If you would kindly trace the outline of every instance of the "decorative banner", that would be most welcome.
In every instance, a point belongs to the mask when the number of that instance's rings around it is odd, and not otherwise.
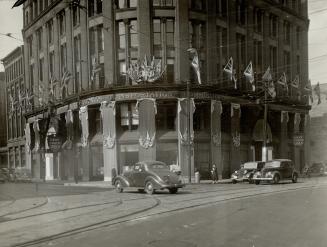
[[[188,108],[187,103],[188,105],[188,100],[185,98],[180,98],[182,99],[178,99],[178,113],[179,117],[178,130],[179,139],[180,139],[182,145],[187,145],[188,143],[188,121],[187,123],[188,117]],[[194,137],[193,122],[193,115],[195,111],[195,105],[194,100],[192,97],[190,100],[190,127],[190,144],[193,144]]]
[[[220,146],[221,144],[221,120],[222,108],[222,104],[220,101],[212,100],[211,101],[211,133],[212,143],[216,146]]]
[[[15,110],[15,106],[17,102],[15,101],[11,93],[9,95],[9,102],[10,106],[9,111],[9,115],[12,116],[14,114]]]
[[[103,128],[103,146],[108,149],[110,149],[114,148],[116,142],[115,127],[115,115],[116,111],[115,106],[115,101],[111,101],[107,102],[108,101],[102,101],[100,109],[102,118]]]
[[[289,120],[289,115],[287,111],[281,111],[281,123],[282,123],[286,121],[287,124]]]
[[[191,53],[193,56],[193,58],[191,64],[197,76],[198,84],[202,84],[201,80],[200,65],[198,53],[196,49],[194,48],[189,48],[187,51]]]
[[[254,74],[253,70],[252,61],[250,61],[249,65],[247,67],[244,72],[244,74],[248,82],[250,82],[252,85],[252,90],[255,91],[254,78]]]
[[[231,133],[232,143],[235,148],[239,148],[241,143],[240,128],[241,107],[240,104],[231,103]]]
[[[74,131],[73,126],[73,112],[72,110],[68,110],[66,113],[65,117],[66,123],[67,135],[67,139],[62,146],[63,149],[72,149],[73,144],[72,140],[73,140]]]
[[[139,132],[139,142],[140,146],[146,149],[147,149],[154,146],[155,142],[156,132],[155,125],[155,121],[153,121],[157,112],[156,102],[155,99],[149,98],[143,98],[145,99],[140,99],[137,101],[136,108],[138,112],[140,121],[138,130]]]
[[[89,131],[88,118],[88,107],[86,106],[82,107],[81,107],[79,111],[79,118],[81,122],[82,129],[82,133],[81,140],[82,147],[86,147],[88,144]]]
[[[53,76],[50,78],[49,89],[49,100],[53,100],[52,101],[56,99],[56,88],[58,83],[59,85],[59,81]]]
[[[240,132],[239,134],[236,130],[235,134],[232,134],[232,140],[233,144],[236,148],[240,147],[241,140],[240,139]]]
[[[72,78],[72,75],[65,67],[63,75],[61,79],[61,83],[60,90],[61,96],[62,98],[64,94],[63,94],[65,91],[65,96],[68,96],[68,87],[69,83]]]
[[[241,115],[241,108],[240,104],[231,103],[231,117],[235,116],[234,115],[234,111],[237,110],[239,119]]]
[[[284,72],[277,82],[277,84],[281,85],[288,95],[288,91],[287,78],[285,72]]]
[[[30,124],[28,123],[26,123],[25,129],[24,133],[25,131],[25,146],[27,153],[30,153],[31,149],[31,139]]]
[[[36,151],[38,151],[40,148],[40,135],[39,120],[35,120],[33,124],[33,128],[35,136],[35,145],[33,150]]]
[[[271,73],[271,71],[270,66],[269,66],[262,77],[262,80],[268,82],[272,81],[273,79]]]
[[[294,146],[303,146],[304,142],[304,136],[300,134],[297,134],[293,136],[293,142]]]
[[[26,106],[27,108],[31,108],[33,104],[32,101],[34,97],[34,96],[27,88],[26,90],[25,96]]]
[[[20,89],[18,91],[18,107],[22,110],[23,109],[24,101],[25,98]]]
[[[231,56],[228,62],[224,68],[223,71],[227,73],[230,80],[234,82],[234,88],[237,89],[237,85],[236,72],[233,66],[233,59]]]
[[[301,116],[300,113],[295,113],[294,118],[294,125],[295,125],[299,124],[301,120]]]

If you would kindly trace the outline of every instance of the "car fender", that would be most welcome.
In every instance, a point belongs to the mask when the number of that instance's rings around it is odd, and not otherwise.
[[[151,181],[153,184],[155,189],[161,189],[163,186],[164,185],[163,182],[162,182],[157,178],[152,176],[148,176],[144,181],[144,187],[145,185],[148,181]]]
[[[112,181],[112,185],[115,185],[116,181],[119,181],[117,180],[121,181],[123,187],[130,187],[130,183],[126,177],[119,175],[115,177]]]
[[[273,176],[278,175],[281,180],[283,177],[279,171],[272,171],[272,177],[275,177]]]

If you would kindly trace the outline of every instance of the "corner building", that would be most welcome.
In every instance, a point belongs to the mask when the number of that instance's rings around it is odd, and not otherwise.
[[[190,154],[192,175],[195,169],[199,170],[203,178],[208,178],[211,165],[216,163],[220,177],[227,178],[242,162],[262,159],[264,109],[260,95],[251,92],[251,85],[244,79],[243,71],[251,60],[258,88],[263,73],[269,65],[275,81],[285,72],[289,81],[299,75],[300,83],[298,89],[290,90],[288,97],[276,83],[277,97],[268,103],[267,132],[270,158],[292,158],[299,169],[303,167],[307,157],[305,143],[294,142],[295,137],[306,141],[306,117],[310,108],[305,97],[299,97],[308,81],[308,22],[306,1],[287,1],[191,0],[121,0],[117,1],[81,0],[79,5],[70,1],[28,0],[24,5],[24,29],[26,81],[33,92],[33,108],[26,114],[29,146],[28,163],[35,177],[44,178],[49,166],[54,179],[110,180],[114,174],[122,172],[125,166],[140,160],[154,159],[180,165],[184,177],[188,176],[187,115],[187,98],[186,82],[191,80],[190,93],[192,104],[190,117],[192,146]],[[131,65],[143,60],[146,56],[149,64],[153,57],[156,64],[160,61],[164,72],[160,79],[153,82],[134,83],[126,74]],[[56,118],[59,122],[57,135],[61,137],[62,148],[53,153],[45,144],[49,119]],[[191,57],[187,50],[192,47],[197,49],[201,70],[202,85],[197,84],[196,75],[191,67]],[[235,86],[222,71],[230,57],[234,59],[237,81]]]

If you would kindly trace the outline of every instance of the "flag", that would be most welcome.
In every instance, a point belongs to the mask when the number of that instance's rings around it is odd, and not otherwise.
[[[269,66],[266,71],[262,77],[262,80],[265,81],[272,81],[272,77],[270,69],[270,66]]]
[[[277,82],[278,84],[282,85],[287,92],[288,92],[288,88],[286,75],[285,72],[284,72]]]
[[[23,4],[24,4],[24,2],[28,1],[26,0],[17,0],[12,7],[12,8],[17,7]]]
[[[299,81],[299,76],[297,75],[294,79],[291,84],[291,86],[298,89],[299,87],[300,82]]]
[[[98,74],[101,70],[101,67],[97,62],[96,58],[94,57],[92,60],[92,67],[91,78],[91,82],[94,82],[97,72]]]
[[[304,92],[305,90],[308,94],[310,98],[312,104],[313,102],[313,98],[312,91],[311,82],[310,79],[308,83],[304,88]],[[307,98],[307,95],[303,95],[306,96]]]
[[[273,98],[277,97],[276,96],[276,92],[274,83],[271,81],[270,81],[268,85],[268,89],[267,87],[268,91],[268,94]]]
[[[321,102],[321,97],[320,88],[319,81],[314,88],[314,91],[318,98],[318,104],[322,103]]]
[[[231,81],[234,81],[234,88],[237,89],[237,83],[236,85],[237,80],[235,76],[236,73],[233,67],[233,58],[231,57],[226,65],[223,70],[223,71],[227,73]]]
[[[193,53],[193,59],[191,63],[191,64],[194,69],[197,76],[198,82],[199,84],[203,84],[201,82],[200,67],[198,53],[196,49],[194,48],[189,48],[187,51],[191,53],[192,55]]]
[[[252,85],[252,88],[254,92],[255,90],[255,85],[253,84],[254,82],[254,76],[252,62],[250,62],[246,69],[245,68],[244,74],[246,78]]]

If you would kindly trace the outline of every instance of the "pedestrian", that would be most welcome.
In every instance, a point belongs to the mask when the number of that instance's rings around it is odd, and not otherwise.
[[[215,184],[213,183],[218,183],[218,173],[217,168],[215,164],[213,164],[211,171],[212,183]]]

